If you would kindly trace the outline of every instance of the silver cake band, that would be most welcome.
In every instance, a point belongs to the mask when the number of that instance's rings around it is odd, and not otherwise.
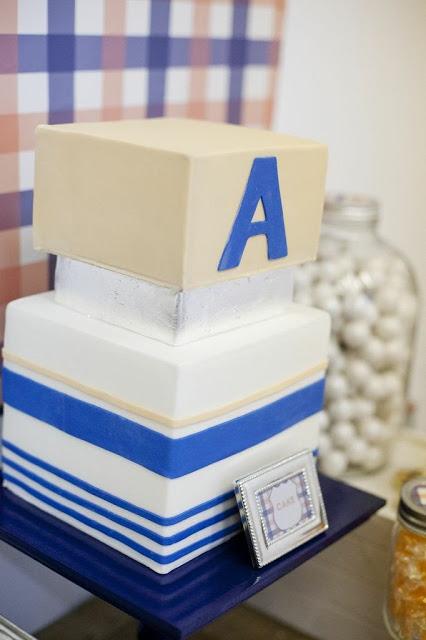
[[[293,293],[293,269],[288,267],[194,289],[182,290],[162,286],[151,282],[70,258],[58,256],[55,279],[55,299],[59,303],[82,313],[169,344],[183,344],[282,314],[291,302]]]

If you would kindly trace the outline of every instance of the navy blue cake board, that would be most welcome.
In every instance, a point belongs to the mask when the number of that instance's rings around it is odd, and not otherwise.
[[[5,489],[0,489],[0,539],[48,567],[52,570],[129,614],[140,621],[142,626],[141,638],[161,640],[184,639],[235,606],[245,601],[330,545],[365,521],[384,505],[384,500],[339,481],[319,475],[329,522],[328,531],[262,569],[254,569],[251,565],[247,545],[242,534],[186,564],[167,575],[159,575],[87,535],[28,504]]]

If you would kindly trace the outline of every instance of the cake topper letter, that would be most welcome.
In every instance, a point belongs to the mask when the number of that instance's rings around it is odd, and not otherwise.
[[[254,158],[244,194],[228,240],[218,266],[218,270],[222,271],[234,268],[239,265],[248,240],[251,236],[266,235],[269,260],[285,257],[288,253],[277,167],[277,159],[273,157]],[[262,202],[265,220],[252,222],[259,201]]]

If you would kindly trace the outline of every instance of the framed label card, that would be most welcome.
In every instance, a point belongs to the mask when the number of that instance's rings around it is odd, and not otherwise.
[[[240,513],[254,566],[261,567],[284,555],[288,552],[327,530],[328,523],[316,469],[314,457],[310,451],[304,450],[295,455],[263,468],[236,481],[234,486]]]

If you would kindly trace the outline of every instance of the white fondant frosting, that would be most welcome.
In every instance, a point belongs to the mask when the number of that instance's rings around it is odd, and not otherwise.
[[[59,392],[108,411],[114,412],[116,415],[146,427],[171,439],[179,439],[201,432],[214,426],[234,419],[264,407],[305,387],[321,380],[324,376],[323,371],[309,375],[303,376],[297,382],[271,394],[249,402],[217,417],[202,420],[177,428],[171,426],[152,419],[148,419],[130,411],[114,405],[54,378],[17,363],[5,357],[4,364],[7,369],[20,375],[26,376],[39,383]]]
[[[134,531],[132,527],[116,521],[123,518],[158,535],[169,537],[180,533],[231,510],[235,503],[229,499],[171,526],[158,525],[84,489],[79,485],[64,479],[40,466],[40,461],[93,487],[136,507],[166,518],[176,516],[231,492],[235,477],[302,448],[315,448],[318,438],[318,414],[312,416],[271,439],[243,452],[176,480],[166,479],[118,456],[67,434],[6,405],[5,409],[4,456],[5,485],[11,490],[34,504],[98,538],[160,572],[167,572],[189,560],[192,554],[186,554],[176,561],[159,564],[98,530],[52,506],[47,498],[115,531],[123,534],[131,540],[161,555],[168,555],[225,530],[238,520],[232,514],[174,544],[162,545],[154,542],[147,536]],[[89,509],[76,502],[75,496],[92,504]],[[100,507],[111,514],[106,517],[95,510]],[[17,464],[32,477],[16,469]],[[54,487],[54,491],[43,485],[47,482]],[[212,546],[208,543],[199,553]],[[72,498],[64,496],[63,492],[71,494]],[[36,462],[27,461],[31,456]]]
[[[114,438],[120,444],[122,418],[167,439],[170,444],[203,434],[214,437],[214,431],[253,412],[266,410],[275,403],[320,383],[324,370],[329,324],[326,314],[291,304],[286,314],[182,346],[171,346],[86,316],[56,303],[51,292],[13,302],[9,307],[5,349],[5,372],[55,393],[117,416]],[[162,475],[113,451],[86,440],[84,432],[79,436],[72,429],[73,415],[67,415],[67,429],[36,417],[30,404],[21,410],[8,405],[6,396],[4,431],[4,462],[5,484],[14,493],[161,573],[166,573],[226,539],[239,530],[232,493],[233,480],[240,475],[304,448],[315,450],[318,444],[319,414],[313,413],[275,434],[215,461],[177,477]],[[185,451],[187,469],[191,467],[191,456],[197,459],[197,445]],[[109,395],[125,402],[126,408],[109,401]],[[233,441],[232,433],[228,431],[227,440]],[[94,389],[106,394],[97,397]],[[259,388],[267,391],[259,396]]]
[[[234,479],[253,468],[258,468],[272,460],[278,459],[304,448],[315,450],[318,443],[318,414],[314,415],[276,436],[252,448],[188,475],[172,480],[165,478],[110,452],[75,438],[6,405],[5,409],[4,438],[29,453],[91,484],[144,509],[167,516],[174,516],[232,490]]]
[[[200,540],[191,541],[190,545],[198,545],[194,550],[184,554],[178,559],[162,564],[148,557],[146,552],[147,544],[138,543],[133,535],[128,535],[128,530],[124,535],[121,531],[111,528],[111,523],[105,525],[107,532],[98,529],[100,523],[91,513],[90,520],[96,524],[90,526],[87,522],[82,522],[81,517],[75,517],[63,509],[64,503],[60,503],[62,508],[57,508],[47,503],[45,499],[35,497],[28,491],[8,480],[4,480],[5,487],[23,499],[44,511],[77,528],[131,558],[141,563],[160,574],[165,574],[182,565],[201,554],[206,552],[229,539],[239,531],[239,525],[234,518],[230,519],[228,526],[224,529],[210,530],[208,535],[207,542]],[[135,544],[143,548],[143,552],[133,548]],[[113,536],[121,533],[120,538],[125,538],[126,542]],[[210,537],[216,538],[212,543],[208,541]]]
[[[184,532],[189,528],[207,520],[214,519],[231,510],[235,505],[234,497],[224,493],[211,499],[215,503],[210,507],[210,501],[200,502],[197,511],[189,513],[187,508],[175,514],[169,514],[169,522],[165,513],[161,517],[161,502],[156,502],[155,496],[151,497],[146,491],[141,491],[141,480],[147,480],[149,471],[145,473],[137,485],[138,489],[135,502],[135,492],[131,492],[129,487],[125,489],[123,494],[119,496],[120,483],[106,483],[93,477],[91,484],[87,478],[87,472],[80,478],[75,473],[81,473],[72,463],[60,468],[54,465],[61,461],[52,453],[45,450],[34,453],[34,448],[25,443],[21,437],[17,441],[21,446],[13,442],[7,443],[4,448],[5,460],[5,467],[18,464],[42,480],[55,485],[61,489],[71,493],[75,496],[89,501],[97,507],[108,510],[115,516],[124,518],[139,526],[149,528],[152,532],[161,536],[170,536]],[[76,479],[87,482],[87,488],[83,487]],[[9,408],[12,419],[16,416],[13,409]],[[51,466],[51,470],[41,464],[40,461]],[[126,469],[127,479],[132,478],[129,474]],[[98,484],[92,484],[95,479]],[[36,433],[43,433],[42,429]],[[159,488],[160,492],[166,488]]]
[[[77,510],[79,514],[91,518],[96,522],[109,527],[127,536],[131,536],[133,540],[162,555],[170,554],[185,548],[194,542],[204,540],[209,536],[238,522],[239,516],[235,509],[232,514],[217,523],[203,528],[175,543],[168,542],[173,536],[168,527],[164,535],[159,535],[152,531],[150,526],[140,525],[133,520],[123,516],[117,517],[109,505],[103,508],[92,507],[93,501],[89,498],[84,498],[85,505],[80,504],[84,501],[76,499],[74,489],[66,490],[62,489],[63,481],[48,482],[51,488],[46,488],[46,482],[41,481],[38,473],[32,473],[30,479],[26,473],[17,469],[23,465],[15,462],[20,457],[15,455],[14,460],[10,460],[8,455],[4,467],[4,472],[6,476],[6,483],[13,487],[18,486],[17,479],[21,485],[26,485],[30,488],[53,501],[72,509]],[[198,523],[205,519],[204,513],[198,517]],[[159,540],[164,539],[168,544],[161,544],[157,539],[157,535]],[[138,529],[142,531],[146,529],[146,534],[140,533]],[[190,529],[186,524],[184,529]],[[181,537],[174,534],[176,538]]]
[[[296,374],[303,374],[325,366],[330,320],[325,312],[291,304],[286,314],[179,347],[171,346],[86,316],[55,303],[51,292],[15,301],[8,306],[4,353],[71,381],[76,381],[87,389],[101,392],[101,396],[109,400],[117,400],[135,413],[171,426],[179,426],[196,423],[231,411],[237,406],[258,399],[259,389],[267,396],[276,391],[276,387],[291,385]]]

